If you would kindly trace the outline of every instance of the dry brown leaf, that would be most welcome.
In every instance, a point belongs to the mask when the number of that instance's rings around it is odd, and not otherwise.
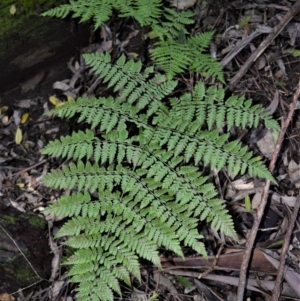
[[[0,301],[12,301],[16,299],[11,295],[6,293],[2,293],[1,295],[0,293]]]

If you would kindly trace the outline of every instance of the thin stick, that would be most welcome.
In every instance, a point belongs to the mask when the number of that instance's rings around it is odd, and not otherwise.
[[[245,74],[250,67],[260,56],[271,43],[280,33],[300,9],[300,0],[298,0],[290,9],[285,15],[279,23],[274,28],[273,32],[270,33],[262,42],[257,49],[253,52],[245,63],[239,70],[237,74],[232,78],[229,84],[230,91],[231,90],[233,90],[240,80]]]
[[[286,258],[287,252],[288,250],[291,237],[297,218],[298,213],[300,206],[300,195],[299,193],[294,207],[294,211],[291,219],[289,223],[289,226],[287,232],[285,236],[284,243],[281,250],[280,260],[280,264],[278,270],[276,279],[275,284],[272,295],[272,301],[278,301],[280,296],[282,284],[282,279],[283,277]]]
[[[12,177],[15,177],[27,171],[43,164],[49,160],[47,159],[45,159],[41,161],[36,163],[36,164],[30,166],[30,167],[22,169],[22,170],[17,172],[12,175]]]
[[[243,301],[244,292],[246,284],[246,277],[249,263],[258,229],[262,219],[267,202],[270,184],[270,180],[266,180],[266,182],[262,193],[262,197],[260,205],[258,206],[256,214],[254,214],[254,222],[247,241],[244,255],[241,267],[237,297],[237,301]],[[293,116],[300,92],[300,79],[298,85],[293,97],[293,102],[289,106],[289,112],[287,117],[285,121],[282,121],[282,128],[277,141],[275,147],[269,166],[270,173],[274,171],[276,161],[278,157],[285,134]]]

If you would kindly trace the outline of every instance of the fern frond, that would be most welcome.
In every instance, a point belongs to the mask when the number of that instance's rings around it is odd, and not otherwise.
[[[72,11],[72,5],[70,4],[63,4],[59,6],[51,9],[43,13],[42,12],[42,16],[54,17],[61,18],[66,18],[68,14]]]
[[[206,90],[203,82],[199,81],[195,87],[193,93],[187,93],[180,97],[179,99],[175,98],[172,99],[172,113],[177,120],[182,117],[190,122],[196,119],[195,127],[201,128],[206,124],[210,131],[213,127],[220,128],[226,123],[228,130],[233,126],[245,128],[246,127],[257,127],[260,122],[264,123],[267,128],[271,128],[276,131],[280,131],[280,127],[276,121],[260,106],[253,106],[251,99],[245,100],[245,96],[231,96],[226,101],[224,88],[219,88],[215,86],[211,86]],[[192,130],[194,125],[190,124],[190,130]]]
[[[95,25],[95,29],[96,29],[109,19],[112,13],[112,1],[109,0],[93,1],[77,0],[73,0],[68,4],[63,4],[55,8],[48,10],[41,15],[52,17],[65,18],[70,12],[74,13],[72,15],[73,18],[80,18],[80,22],[84,22],[90,20],[94,20]]]
[[[59,139],[52,141],[42,150],[42,154],[52,155],[53,157],[74,158],[75,160],[85,158],[90,159],[94,153],[93,149],[93,145],[98,139],[94,135],[92,131],[86,129],[86,132],[79,131],[78,133],[74,133],[70,136],[64,136]]]
[[[188,40],[188,44],[193,50],[198,52],[199,53],[203,53],[203,52],[208,50],[210,45],[210,43],[214,34],[214,31],[211,31],[207,32],[201,33],[189,38]]]
[[[179,31],[182,27],[182,25],[187,25],[194,24],[194,22],[195,22],[193,18],[195,14],[193,12],[189,11],[183,11],[179,12],[175,10],[164,7],[164,17],[168,20],[173,23],[173,26],[176,26],[178,30]]]
[[[193,20],[194,13],[188,11],[184,11],[180,12],[164,7],[164,11],[163,14],[167,21],[162,21],[156,20],[151,26],[153,30],[159,38],[163,41],[169,40],[170,41],[177,39],[181,30],[184,34],[188,34],[188,32],[185,28],[185,25],[194,24],[194,18]]]
[[[133,15],[141,25],[141,26],[150,25],[152,24],[154,20],[159,20],[162,14],[162,4],[161,0],[135,0],[135,10]]]
[[[155,62],[161,69],[165,71],[167,76],[169,79],[173,78],[176,74],[180,73],[186,70],[187,66],[192,62],[192,58],[186,53],[189,51],[186,44],[181,44],[171,40],[163,41],[154,44],[156,46],[151,55]]]

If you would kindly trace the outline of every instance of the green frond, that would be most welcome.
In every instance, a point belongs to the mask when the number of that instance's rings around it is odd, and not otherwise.
[[[181,12],[171,9],[164,7],[164,17],[171,22],[174,26],[178,26],[178,24],[187,25],[194,24],[194,22],[195,22],[193,18],[195,14],[193,12],[189,11],[181,11]],[[176,29],[181,29],[181,26],[180,26]]]
[[[181,44],[171,40],[162,41],[155,44],[155,48],[151,54],[151,55],[155,62],[161,69],[165,71],[167,76],[169,79],[173,78],[176,74],[180,73],[186,70],[187,66],[192,62],[192,58],[186,54],[189,50],[187,44]]]
[[[214,34],[214,31],[209,31],[211,32],[206,32],[199,34],[196,35],[188,39],[188,43],[191,48],[192,46],[192,49],[199,52],[199,53],[203,53],[203,52],[208,50],[210,45],[210,43]]]
[[[42,14],[44,16],[64,18],[71,12],[73,18],[79,18],[81,23],[82,22],[93,20],[95,25],[95,29],[96,29],[109,19],[112,13],[112,1],[108,0],[95,1],[95,0],[91,1],[79,0],[70,0],[70,4],[64,4],[57,7],[49,10]]]
[[[78,133],[73,132],[71,136],[64,136],[59,139],[52,141],[42,150],[42,154],[46,154],[55,157],[70,158],[74,158],[75,160],[79,159],[79,160],[85,157],[90,160],[94,152],[93,148],[93,144],[98,142],[99,144],[99,139],[95,137],[93,132],[87,129],[86,132],[79,131]]]
[[[61,18],[66,18],[71,11],[73,11],[72,6],[71,4],[63,4],[59,6],[51,9],[43,13],[42,12],[42,16],[54,17]]]
[[[225,83],[224,77],[222,69],[221,64],[209,55],[208,54],[198,53],[196,50],[195,54],[195,58],[191,66],[191,70],[203,73],[204,76],[207,77],[209,76],[218,78],[222,83]]]
[[[210,55],[203,52],[208,50],[214,31],[210,32],[207,32],[196,35],[188,39],[187,43],[190,50],[190,54],[193,58],[193,62],[190,66],[190,69],[197,72],[201,72],[205,77],[211,76],[216,77],[223,83],[225,83],[224,77],[222,69],[221,64]]]
[[[150,25],[152,24],[154,20],[160,19],[162,14],[162,4],[161,0],[136,0],[135,2],[135,6],[136,10],[135,10],[133,15],[141,25],[141,26]]]
[[[194,13],[188,11],[184,11],[180,12],[164,7],[163,15],[167,21],[163,21],[157,20],[151,24],[152,29],[160,39],[160,40],[164,41],[168,40],[170,41],[175,40],[179,37],[180,33],[188,34],[188,32],[185,28],[185,25],[194,24]]]

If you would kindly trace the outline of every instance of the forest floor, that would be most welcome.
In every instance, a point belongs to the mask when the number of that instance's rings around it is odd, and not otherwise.
[[[195,12],[196,23],[190,28],[191,34],[214,30],[215,34],[210,53],[220,61],[225,72],[227,94],[242,94],[263,106],[281,123],[283,139],[277,145],[272,132],[260,126],[256,129],[234,130],[231,134],[247,145],[269,165],[279,185],[266,187],[266,181],[246,176],[231,178],[227,175],[226,170],[214,171],[210,176],[217,186],[221,198],[225,200],[233,217],[240,241],[230,242],[210,229],[202,229],[209,257],[205,258],[187,251],[185,260],[169,256],[162,257],[163,272],[146,264],[142,265],[143,282],[139,284],[133,281],[133,288],[124,287],[124,299],[116,298],[116,300],[148,300],[156,291],[158,300],[236,300],[243,258],[252,248],[246,242],[256,237],[248,269],[245,297],[255,300],[273,300],[279,289],[281,300],[300,300],[300,222],[298,214],[300,199],[300,104],[298,100],[300,76],[300,13],[293,11],[294,0],[246,1],[217,1],[213,4],[209,1],[190,1],[192,6],[186,8]],[[0,301],[13,300],[74,300],[74,287],[68,283],[65,268],[60,264],[66,249],[53,237],[61,225],[61,220],[41,214],[44,208],[60,197],[61,191],[51,190],[43,185],[42,178],[49,170],[59,168],[64,162],[41,154],[42,149],[48,142],[79,128],[73,122],[43,115],[50,109],[66,101],[69,97],[76,98],[84,93],[97,96],[105,93],[99,80],[83,62],[82,53],[110,51],[123,52],[128,56],[142,59],[146,66],[151,60],[144,54],[154,41],[144,41],[144,34],[137,24],[127,19],[119,19],[117,28],[104,27],[107,32],[113,32],[114,39],[104,38],[104,30],[90,31],[88,27],[79,27],[73,39],[52,40],[39,46],[32,45],[24,52],[13,54],[9,60],[1,62],[0,91],[0,269],[7,269],[4,264],[19,255],[30,268],[35,276],[26,283],[12,277],[19,267],[14,265],[14,272],[0,275]],[[47,222],[37,235],[23,219],[24,215],[38,215]],[[256,217],[260,212],[262,202],[266,202],[259,228],[254,231]],[[278,280],[280,265],[285,268],[283,278]],[[39,251],[34,257],[26,252],[38,247]],[[13,221],[22,214],[22,222]],[[13,226],[6,223],[12,220]],[[27,238],[32,234],[33,240]]]

